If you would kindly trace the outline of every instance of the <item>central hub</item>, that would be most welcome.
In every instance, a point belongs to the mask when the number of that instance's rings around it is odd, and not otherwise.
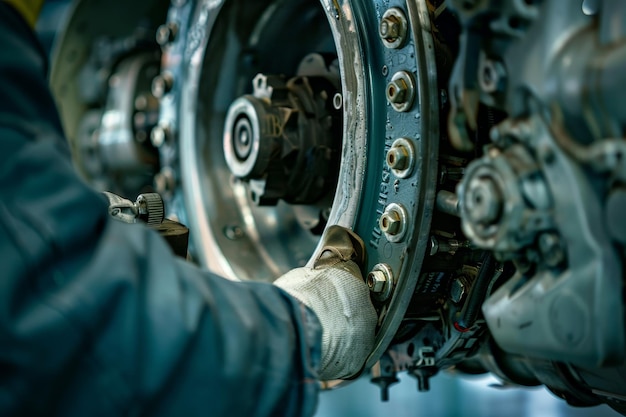
[[[338,91],[338,80],[328,73],[320,76],[310,75],[297,76],[288,80],[278,76],[258,74],[253,81],[254,94],[241,96],[231,104],[226,117],[223,145],[226,162],[234,177],[249,183],[252,198],[257,204],[264,205],[276,204],[280,199],[292,204],[314,204],[333,190],[336,183],[340,155],[342,120],[341,110],[334,105]]]

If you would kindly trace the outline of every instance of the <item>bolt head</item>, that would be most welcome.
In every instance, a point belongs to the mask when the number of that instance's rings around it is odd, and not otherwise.
[[[387,279],[385,275],[382,271],[374,270],[369,273],[367,277],[367,285],[371,292],[376,293],[382,293],[384,290],[387,283]]]
[[[393,146],[388,152],[386,158],[387,163],[389,168],[397,170],[403,170],[407,168],[409,164],[409,153],[405,146],[399,145],[401,146]]]
[[[402,220],[400,214],[393,210],[384,213],[380,218],[379,224],[381,231],[390,235],[395,235],[399,233],[401,229],[402,224]]]
[[[559,236],[554,233],[544,233],[539,237],[538,244],[540,250],[544,260],[548,266],[553,267],[557,266],[565,259],[565,255]]]
[[[162,25],[157,29],[156,36],[156,40],[159,45],[163,47],[170,43],[174,41],[178,30],[178,26],[174,23],[167,23]]]
[[[154,127],[151,132],[150,137],[152,145],[158,148],[162,146],[165,142],[167,138],[167,134],[166,129],[162,126],[158,126]]]
[[[451,300],[455,303],[459,303],[462,299],[464,296],[466,291],[465,284],[459,279],[455,279],[451,284],[450,292],[450,296]]]
[[[388,84],[387,91],[387,98],[391,103],[400,104],[405,102],[407,98],[408,89],[408,85],[404,79],[397,79],[392,81]]]
[[[379,33],[382,38],[390,42],[392,42],[398,38],[400,34],[401,29],[400,22],[398,18],[392,15],[382,19],[379,28]]]
[[[155,77],[152,83],[152,93],[154,97],[158,98],[162,98],[166,94],[171,91],[174,81],[172,74],[168,73],[169,72],[165,72]]]

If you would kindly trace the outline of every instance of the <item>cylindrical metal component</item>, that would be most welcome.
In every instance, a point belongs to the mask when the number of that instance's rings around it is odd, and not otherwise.
[[[390,82],[387,88],[387,97],[390,102],[396,104],[402,104],[406,101],[408,86],[405,80],[401,79],[397,79]]]
[[[393,76],[386,89],[386,95],[389,102],[396,111],[401,112],[408,111],[413,105],[415,97],[415,84],[412,75],[405,71],[400,71]]]
[[[391,268],[385,264],[376,264],[368,274],[366,278],[366,283],[375,300],[379,302],[383,302],[389,299],[393,292],[394,286],[394,277]]]
[[[371,292],[376,293],[382,293],[385,287],[387,280],[385,274],[381,271],[375,270],[377,271],[372,271],[368,274],[367,279],[367,285]]]
[[[458,207],[459,203],[459,199],[455,193],[444,190],[440,190],[437,194],[436,199],[436,209],[441,212],[454,216],[459,217],[459,211]]]
[[[409,162],[408,159],[409,154],[407,150],[404,146],[391,147],[386,156],[386,160],[388,165],[391,169],[403,170],[407,168]]]
[[[467,190],[464,203],[471,221],[483,224],[492,224],[498,221],[501,214],[503,205],[501,192],[499,190],[498,186],[492,178],[486,177],[477,177],[471,179]]]
[[[539,236],[538,245],[544,261],[549,267],[554,267],[562,263],[565,258],[565,252],[563,246],[562,246],[560,237],[555,233],[544,233]]]
[[[408,227],[408,214],[402,205],[394,203],[390,203],[386,208],[379,220],[379,228],[385,235],[388,241],[393,242],[398,242],[402,240]]]
[[[404,13],[400,8],[394,7],[387,10],[384,14],[379,25],[379,35],[383,43],[387,48],[394,49],[400,48],[404,45],[407,38],[408,30],[408,22]]]
[[[162,25],[157,29],[156,36],[156,40],[159,45],[163,47],[170,43],[174,41],[178,32],[178,25],[174,22],[169,22]]]
[[[483,91],[490,94],[495,93],[502,90],[505,86],[506,72],[502,63],[501,62],[488,59],[483,59],[479,69],[479,84]]]
[[[157,98],[162,98],[166,94],[172,90],[174,82],[174,76],[169,72],[164,72],[159,75],[155,77],[152,83],[152,94]]]
[[[478,275],[471,288],[466,302],[455,323],[455,328],[462,332],[470,330],[475,322],[487,293],[487,290],[496,270],[497,264],[494,257],[491,253],[486,252],[483,257],[481,266]]]
[[[171,137],[171,132],[170,128],[166,125],[161,124],[154,127],[151,131],[150,138],[152,145],[156,147],[161,147],[165,143],[169,141]]]
[[[392,235],[396,235],[400,231],[402,224],[402,220],[399,213],[394,210],[393,210],[383,213],[380,219],[380,229],[385,233]]]
[[[138,218],[144,221],[150,226],[158,225],[164,221],[164,201],[158,193],[145,193],[138,196],[136,203],[138,210]]]
[[[452,302],[457,303],[461,302],[466,293],[466,282],[460,278],[456,278],[458,279],[453,280],[451,284],[450,291],[450,298]]]
[[[415,162],[415,148],[411,140],[404,138],[399,138],[394,141],[386,156],[386,160],[387,164],[397,178],[406,178],[412,173]]]

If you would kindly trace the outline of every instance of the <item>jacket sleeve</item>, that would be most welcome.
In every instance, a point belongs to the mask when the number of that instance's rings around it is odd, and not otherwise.
[[[82,182],[73,171],[54,105],[45,83],[45,60],[31,31],[18,15],[0,0],[0,190],[0,416],[56,415],[71,416],[256,416],[311,415],[316,405],[318,386],[316,378],[321,328],[314,314],[278,288],[268,284],[229,282],[175,258],[158,234],[138,225],[127,225],[108,218],[105,200]]]

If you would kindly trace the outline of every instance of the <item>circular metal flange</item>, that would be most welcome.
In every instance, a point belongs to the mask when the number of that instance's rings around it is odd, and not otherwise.
[[[245,13],[239,3],[231,0],[198,0],[178,9],[171,9],[169,18],[178,22],[187,36],[178,36],[165,52],[164,69],[184,78],[163,101],[162,115],[176,115],[180,174],[184,188],[179,190],[179,198],[185,203],[182,219],[190,225],[197,258],[207,267],[230,278],[271,281],[290,269],[311,261],[320,250],[319,236],[302,227],[299,212],[324,213],[325,222],[351,228],[366,242],[368,257],[364,271],[372,271],[375,265],[384,263],[394,272],[395,290],[377,306],[381,318],[376,335],[375,346],[365,366],[370,368],[388,348],[403,320],[419,277],[428,242],[418,237],[428,235],[434,204],[439,134],[439,92],[428,8],[424,0],[406,3],[407,30],[404,61],[393,59],[399,50],[384,47],[377,35],[379,23],[377,12],[389,6],[381,0],[320,0],[321,5],[306,0],[262,0],[246,2]],[[335,190],[329,189],[329,199],[316,205],[298,206],[280,202],[274,207],[258,207],[251,201],[244,185],[233,179],[223,156],[224,120],[228,109],[237,97],[250,92],[250,82],[258,73],[295,75],[301,60],[312,52],[325,56],[335,55],[341,83],[340,94],[329,106],[342,109],[340,168]],[[410,180],[394,176],[386,161],[386,151],[397,137],[417,137],[430,139],[413,141],[414,161]],[[387,239],[379,226],[380,212],[396,205],[406,208],[401,232]],[[396,74],[394,81],[405,83],[405,98],[393,94],[394,108],[381,98],[387,95],[391,74]],[[228,237],[225,231],[237,229],[237,238]],[[281,44],[281,54],[276,54],[276,44]],[[389,72],[373,71],[384,66]]]
[[[263,146],[261,135],[261,128],[259,114],[265,114],[262,102],[254,97],[246,95],[235,100],[228,110],[225,122],[223,144],[226,163],[233,174],[239,178],[244,178],[262,173],[268,165],[272,146]]]

